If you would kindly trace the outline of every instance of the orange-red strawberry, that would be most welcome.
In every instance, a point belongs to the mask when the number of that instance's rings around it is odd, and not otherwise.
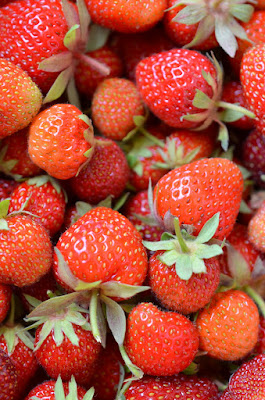
[[[70,179],[68,183],[70,191],[80,200],[93,204],[97,204],[109,196],[111,196],[116,200],[123,192],[129,179],[129,167],[125,155],[122,150],[113,140],[96,136],[94,151],[90,161],[81,170],[78,175]]]
[[[227,291],[218,293],[213,296],[209,306],[200,311],[196,320],[196,324],[200,338],[200,349],[207,352],[208,355],[221,360],[238,360],[246,356],[252,351],[256,344],[258,339],[259,323],[259,314],[257,306],[247,294],[240,290],[234,290],[232,289]]]
[[[169,400],[174,400],[178,399],[185,400],[195,400],[199,399],[204,400],[218,400],[218,390],[216,385],[208,379],[195,376],[187,376],[183,374],[178,374],[177,376],[167,377],[157,377],[145,376],[141,379],[132,382],[129,387],[124,393],[126,400],[140,400],[149,399],[152,393],[152,399],[159,400],[162,398]]]
[[[22,129],[3,139],[0,144],[0,170],[7,175],[10,175],[15,177],[27,177],[39,175],[42,171],[40,167],[33,163],[28,153],[28,133],[29,127],[25,127],[27,128]]]
[[[39,89],[26,72],[11,62],[3,58],[0,58],[0,107],[1,119],[0,138],[4,138],[29,125],[34,117],[40,109],[42,102],[42,95]]]
[[[98,24],[116,31],[127,33],[133,33],[150,30],[158,21],[162,19],[166,5],[166,0],[143,0],[145,1],[136,0],[133,2],[129,2],[125,0],[117,0],[114,4],[112,0],[106,0],[102,3],[99,4],[97,0],[85,0],[90,14],[93,21]]]
[[[202,227],[215,213],[220,212],[220,221],[214,237],[221,239],[226,238],[233,228],[239,210],[243,189],[243,177],[241,171],[235,163],[229,160],[220,158],[210,158],[196,161],[180,167],[169,172],[158,181],[154,189],[154,204],[157,216],[167,222],[168,219],[172,219],[172,215],[179,218],[180,224],[185,224],[192,225],[193,229],[193,233],[196,237]]]
[[[50,175],[59,179],[67,179],[76,175],[82,166],[91,158],[93,151],[93,128],[90,120],[75,106],[68,104],[56,104],[37,114],[30,127],[29,134],[29,146],[28,148],[29,154],[34,163],[44,170]]]
[[[261,206],[251,219],[248,225],[248,233],[250,242],[254,245],[255,248],[263,253],[265,252],[265,237],[264,232],[265,234],[265,202],[263,202]]]
[[[251,400],[255,399],[260,400],[264,398],[265,394],[265,354],[261,354],[248,361],[244,362],[231,377],[229,381],[228,387],[225,391],[220,398],[220,400]]]
[[[197,329],[189,319],[179,313],[161,310],[152,303],[140,303],[131,310],[128,317],[124,345],[125,350],[131,361],[142,370],[144,374],[158,376],[168,376],[177,374],[187,368],[193,360],[197,352],[199,341]]]
[[[27,180],[20,184],[13,192],[11,197],[10,197],[9,212],[19,211],[24,206],[23,210],[31,213],[34,220],[43,225],[51,237],[55,235],[60,229],[63,223],[66,204],[66,199],[65,194],[59,183],[47,175],[41,175]]]
[[[122,140],[135,126],[134,117],[139,115],[143,116],[145,112],[145,108],[139,93],[134,83],[127,79],[123,78],[109,78],[101,82],[97,88],[92,99],[92,117],[93,123],[104,136],[114,140]]]

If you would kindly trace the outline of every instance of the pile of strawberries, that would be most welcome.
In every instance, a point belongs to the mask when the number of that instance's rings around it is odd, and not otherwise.
[[[206,400],[263,400],[265,396],[265,81],[265,0],[0,0],[0,366],[0,400]]]

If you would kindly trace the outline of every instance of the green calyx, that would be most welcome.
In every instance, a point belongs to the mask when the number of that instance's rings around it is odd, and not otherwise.
[[[229,122],[237,120],[245,115],[254,119],[256,114],[239,105],[221,101],[223,82],[223,71],[222,67],[218,62],[212,52],[208,57],[213,64],[216,70],[216,78],[202,70],[202,76],[212,89],[213,94],[211,98],[200,90],[196,89],[196,93],[193,100],[193,106],[204,111],[193,114],[183,115],[183,119],[197,123],[198,127],[193,130],[204,130],[214,122],[216,122],[219,126],[219,132],[218,139],[221,143],[222,148],[227,151],[229,143],[229,137],[228,130],[224,122]]]
[[[235,55],[238,45],[236,38],[249,41],[249,40],[240,22],[248,22],[253,14],[255,1],[249,0],[230,0],[226,1],[214,0],[178,0],[169,10],[179,6],[186,6],[181,10],[179,11],[173,20],[179,23],[190,25],[198,23],[198,27],[195,35],[192,41],[185,46],[187,48],[194,48],[202,43],[213,33],[215,33],[216,40],[226,53],[233,58]]]
[[[147,249],[154,251],[164,251],[164,253],[157,257],[162,263],[170,267],[174,265],[177,275],[184,280],[189,280],[193,273],[206,273],[206,268],[204,259],[208,259],[223,253],[221,246],[209,243],[217,229],[219,224],[219,213],[216,213],[212,218],[207,221],[201,230],[198,236],[196,237],[188,233],[186,229],[181,229],[177,218],[174,219],[175,235],[165,232],[161,237],[161,241],[155,242],[142,241]]]
[[[158,162],[153,165],[158,168],[170,169],[168,170],[174,169],[192,162],[200,150],[200,146],[191,151],[185,154],[185,149],[183,143],[176,147],[176,143],[173,137],[172,139],[166,138],[166,150],[158,149],[158,151],[162,158],[164,162]]]

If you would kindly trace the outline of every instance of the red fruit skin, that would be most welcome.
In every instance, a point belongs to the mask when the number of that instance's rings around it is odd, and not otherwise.
[[[5,200],[3,199],[9,198],[13,191],[19,184],[19,182],[17,182],[13,179],[12,178],[8,179],[4,178],[0,178],[0,201]]]
[[[215,213],[220,212],[220,216],[219,225],[213,237],[221,240],[228,236],[232,230],[238,214],[243,191],[243,178],[241,172],[236,164],[230,160],[218,158],[205,158],[180,167],[169,172],[158,181],[154,189],[154,204],[158,217],[163,219],[168,212],[179,218],[180,224],[187,224],[193,226],[193,233],[196,237],[202,227]]]
[[[36,398],[43,399],[52,400],[56,400],[55,393],[55,387],[56,381],[54,380],[49,380],[43,382],[39,384],[31,390],[25,398],[24,400],[30,400],[36,396]],[[76,400],[83,400],[84,397],[86,393],[85,389],[79,385],[77,385],[77,395]],[[66,397],[69,393],[68,382],[63,382],[64,393]]]
[[[65,335],[61,345],[57,346],[54,339],[54,331],[52,331],[38,349],[35,349],[35,355],[39,363],[45,370],[50,377],[56,379],[60,375],[63,381],[69,381],[72,375],[74,376],[77,383],[81,385],[87,386],[96,367],[96,363],[100,353],[101,348],[101,344],[95,340],[91,331],[85,331],[82,327],[75,324],[72,324],[75,333],[79,339],[79,346],[73,345]],[[35,346],[37,345],[40,339],[40,332],[42,328],[42,324],[36,329]]]
[[[216,385],[207,378],[200,378],[196,376],[187,376],[179,373],[177,376],[167,377],[157,377],[145,376],[139,380],[132,381],[129,387],[125,393],[126,400],[134,400],[149,399],[160,400],[161,398],[169,400],[183,399],[184,400],[218,400],[218,390]]]
[[[138,89],[144,101],[149,108],[157,117],[170,126],[178,128],[183,128],[188,129],[198,127],[202,122],[189,121],[182,118],[186,115],[197,113],[203,111],[192,105],[196,90],[201,90],[212,99],[213,91],[202,75],[202,70],[212,75],[213,79],[216,80],[216,71],[212,63],[208,58],[197,51],[184,49],[172,49],[172,50],[161,52],[141,60],[137,66],[136,71],[136,81]]]
[[[85,0],[89,13],[93,21],[94,22],[115,31],[126,33],[133,33],[146,31],[152,28],[158,21],[162,19],[166,8],[166,0],[136,0],[133,2],[129,2],[125,0],[117,0],[114,4],[112,0],[106,0],[100,3],[96,0]]]
[[[9,212],[19,211],[25,202],[28,200],[25,210],[33,214],[32,219],[44,226],[50,236],[53,237],[60,229],[63,223],[66,204],[65,196],[63,190],[57,191],[50,181],[38,186],[37,184],[31,185],[27,181],[22,183],[14,190],[10,199]]]
[[[260,400],[264,398],[265,394],[265,354],[262,354],[255,357],[249,361],[243,363],[239,368],[232,376],[229,381],[229,385],[227,390],[225,394],[220,397],[220,400],[228,399],[239,400],[251,400],[255,399]]]
[[[158,257],[165,253],[162,251],[157,251],[149,260],[148,281],[154,294],[164,307],[170,310],[179,312],[183,314],[189,314],[195,312],[204,307],[208,304],[219,284],[220,272],[220,265],[218,260],[214,257],[208,260],[204,260],[207,272],[199,274],[193,273],[190,279],[186,281],[180,278],[176,273],[175,266],[169,267],[161,262]]]
[[[260,354],[265,353],[265,317],[261,315],[260,317],[259,328],[258,341],[256,346],[254,350],[254,354]]]
[[[77,65],[75,69],[75,81],[78,91],[90,99],[92,97],[97,87],[106,77],[96,70],[91,68],[88,64],[81,60],[80,60]],[[86,55],[104,64],[111,69],[108,75],[108,78],[121,77],[123,73],[123,63],[120,57],[107,45],[105,45],[99,49],[86,53]]]
[[[232,361],[239,360],[249,354],[254,348],[258,340],[259,320],[259,314],[257,306],[247,294],[240,290],[235,290],[231,289],[224,292],[217,293],[213,296],[209,305],[199,312],[196,322],[200,338],[200,349],[207,352],[209,356],[226,361]]]
[[[38,281],[44,275],[48,272],[52,264],[52,245],[49,237],[44,227],[34,221],[28,216],[19,214],[8,216],[7,219],[9,230],[0,230],[0,283],[11,284],[20,287],[32,284]]]
[[[88,212],[62,234],[56,246],[62,254],[72,273],[77,278],[86,282],[95,282],[100,280],[104,282],[111,280],[133,285],[141,285],[146,277],[148,265],[146,252],[142,242],[142,237],[136,229],[127,218],[116,211],[109,208],[101,207],[96,207]],[[54,260],[54,272],[57,280],[62,284],[58,272],[58,260],[55,253]]]
[[[265,228],[265,202],[263,202],[261,206],[258,210],[252,217],[248,225],[248,233],[250,242],[252,243],[257,250],[263,253],[265,252],[265,234],[264,236]]]
[[[159,310],[153,303],[140,303],[132,309],[127,320],[127,326],[124,343],[125,350],[131,361],[143,371],[146,375],[165,376],[174,375],[184,370],[193,360],[198,349],[199,340],[197,330],[191,321],[187,318],[179,313]]]
[[[265,188],[265,184],[262,177],[265,171],[265,136],[264,131],[257,128],[251,131],[243,143],[242,154],[243,163],[246,168],[250,171],[252,175],[251,177],[260,187]]]
[[[3,322],[6,317],[10,307],[11,296],[12,294],[12,290],[11,286],[2,284],[0,284],[0,323]]]
[[[0,9],[0,17],[1,21],[0,32],[1,41],[0,46],[0,56],[9,60],[20,67],[27,72],[43,93],[47,93],[53,83],[58,75],[58,73],[45,72],[37,68],[41,61],[51,56],[67,50],[63,42],[64,37],[69,29],[62,11],[61,0],[41,0],[37,2],[34,0],[23,0],[13,2]]]
[[[68,181],[70,189],[77,198],[79,200],[85,201],[91,204],[97,204],[109,196],[113,196],[113,199],[117,199],[123,192],[129,179],[129,167],[125,155],[119,146],[112,140],[97,136],[95,136],[96,142],[93,155],[91,159],[81,170],[78,175],[72,178]]]
[[[0,389],[1,387],[0,398],[2,400],[15,400],[18,398],[19,392],[18,380],[16,368],[8,355],[0,348]]]
[[[134,83],[127,79],[123,78],[107,78],[98,85],[93,97],[91,106],[92,114],[91,114],[94,126],[99,130],[102,135],[113,140],[122,140],[135,126],[133,119],[134,116],[143,115],[145,114],[145,108],[139,93]]]

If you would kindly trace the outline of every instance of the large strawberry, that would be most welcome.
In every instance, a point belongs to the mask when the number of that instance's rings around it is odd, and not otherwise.
[[[157,183],[154,189],[154,203],[157,216],[165,222],[170,223],[172,215],[179,218],[180,224],[185,224],[192,225],[193,229],[193,234],[196,236],[207,220],[212,217],[215,213],[220,212],[220,219],[219,226],[214,237],[221,239],[225,238],[232,230],[239,210],[243,189],[243,177],[241,171],[235,163],[229,160],[221,158],[210,158],[196,161],[173,170],[164,175]]]
[[[256,344],[258,339],[259,323],[259,314],[258,309],[254,302],[247,294],[240,290],[231,289],[227,291],[221,292],[214,295],[208,307],[200,311],[196,320],[196,324],[199,332],[200,340],[200,349],[207,352],[210,356],[223,360],[238,360],[246,356],[252,351]]]
[[[29,125],[34,117],[38,112],[42,103],[42,95],[39,89],[26,72],[18,66],[4,58],[0,58],[0,103],[1,123],[0,138],[4,138]]]
[[[76,107],[70,104],[56,104],[39,113],[35,118],[30,127],[28,151],[33,162],[52,176],[59,179],[67,179],[76,175],[81,167],[91,158],[93,151],[93,127],[89,118],[85,115]]]
[[[125,350],[131,361],[142,370],[145,374],[159,376],[168,376],[176,374],[188,367],[193,360],[198,349],[198,333],[192,322],[184,316],[175,312],[163,311],[151,303],[140,303],[133,308],[129,314],[127,322],[127,326],[124,344]]]

